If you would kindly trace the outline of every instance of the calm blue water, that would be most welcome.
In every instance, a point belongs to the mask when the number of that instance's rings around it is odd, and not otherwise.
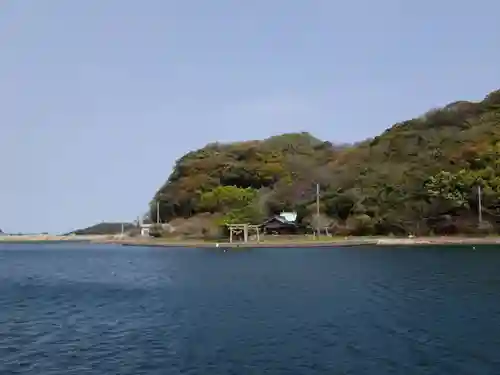
[[[213,250],[135,248],[112,246],[67,245],[0,245],[0,374],[66,375],[208,374],[220,375],[271,374],[377,374],[494,375],[500,373],[500,248],[416,248],[252,249],[224,253]]]

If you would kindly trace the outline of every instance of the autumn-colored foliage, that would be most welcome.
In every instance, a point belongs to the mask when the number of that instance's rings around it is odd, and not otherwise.
[[[396,124],[378,136],[355,145],[337,146],[319,140],[307,133],[282,134],[265,140],[222,144],[215,143],[187,154],[178,160],[170,177],[153,198],[160,201],[160,216],[165,222],[180,217],[187,218],[206,213],[219,214],[219,220],[257,222],[268,215],[284,210],[296,210],[302,222],[310,224],[314,209],[316,183],[321,187],[321,213],[334,226],[333,231],[356,234],[442,234],[479,232],[500,230],[500,91],[495,91],[478,103],[459,101],[440,109],[435,109],[418,118]],[[482,187],[483,225],[478,226],[478,186]],[[152,217],[156,217],[156,205],[151,204]]]

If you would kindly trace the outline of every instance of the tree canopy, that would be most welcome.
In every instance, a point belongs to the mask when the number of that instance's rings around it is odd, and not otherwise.
[[[487,230],[498,232],[500,225],[500,91],[491,92],[482,102],[457,101],[442,108],[432,110],[420,117],[396,124],[378,136],[353,145],[337,146],[329,142],[324,142],[307,133],[295,133],[279,135],[260,141],[251,141],[226,144],[214,143],[185,155],[176,162],[174,169],[167,181],[155,194],[154,199],[160,201],[160,216],[163,222],[182,217],[187,218],[207,213],[220,214],[230,221],[257,222],[266,216],[284,210],[296,210],[302,222],[310,222],[314,211],[316,183],[321,187],[321,212],[334,227],[333,231],[356,234],[435,234],[468,233]],[[483,225],[478,227],[478,187],[482,187]],[[151,214],[156,218],[156,204],[151,204]]]

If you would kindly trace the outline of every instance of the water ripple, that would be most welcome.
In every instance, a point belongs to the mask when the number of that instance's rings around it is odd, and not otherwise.
[[[495,374],[500,367],[497,353],[500,349],[500,306],[497,302],[500,286],[498,275],[500,252],[483,249],[473,252],[457,249],[329,249],[258,249],[226,255],[212,251],[176,249],[171,250],[76,246],[70,249],[55,247],[21,246],[0,250],[0,374],[72,375],[123,374],[193,374],[403,374],[460,375]]]

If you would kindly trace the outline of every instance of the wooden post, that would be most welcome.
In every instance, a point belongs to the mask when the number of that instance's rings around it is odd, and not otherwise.
[[[231,244],[233,241],[233,229],[231,225],[229,225],[230,238],[229,240]]]
[[[247,243],[248,241],[248,224],[244,224],[244,243]]]
[[[260,229],[257,225],[256,229],[257,243],[258,243],[260,242],[260,238],[259,233]]]

